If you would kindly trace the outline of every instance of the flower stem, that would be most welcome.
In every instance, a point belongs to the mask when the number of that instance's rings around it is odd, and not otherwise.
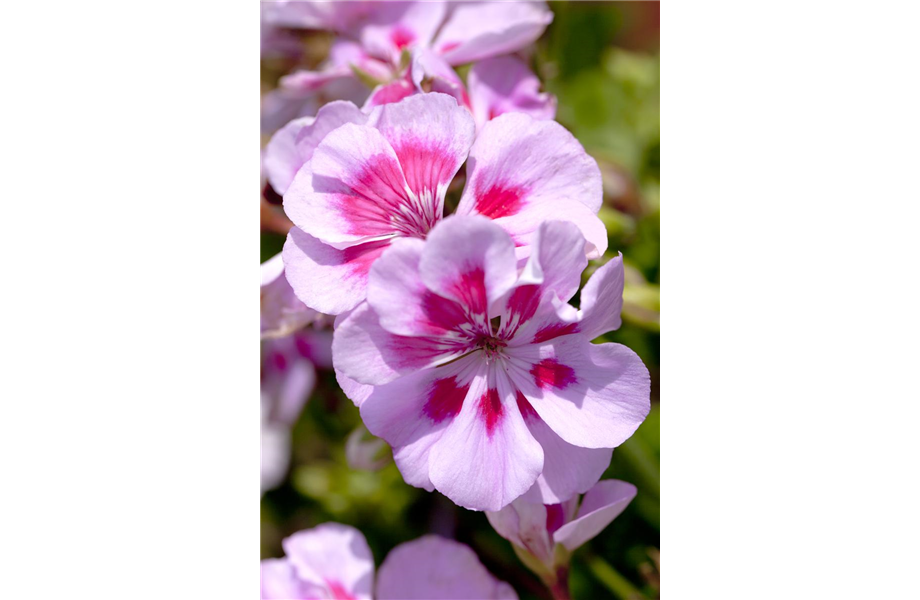
[[[563,567],[558,569],[556,579],[553,584],[548,586],[552,594],[554,600],[571,600],[568,587],[568,569]]]

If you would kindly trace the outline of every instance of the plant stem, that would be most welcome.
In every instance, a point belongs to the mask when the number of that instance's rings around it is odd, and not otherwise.
[[[568,568],[558,568],[557,573],[556,580],[553,584],[548,586],[553,596],[554,600],[571,600],[568,587]]]

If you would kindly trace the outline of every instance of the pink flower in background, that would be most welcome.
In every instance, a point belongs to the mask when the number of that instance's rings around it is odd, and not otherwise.
[[[497,533],[536,559],[545,570],[544,574],[555,575],[555,569],[568,563],[568,553],[573,551],[597,535],[622,512],[636,495],[637,491],[635,485],[619,480],[603,480],[594,485],[585,495],[579,508],[578,496],[562,503],[544,504],[537,489],[531,490],[498,512],[486,512],[487,518]],[[556,546],[561,546],[568,552],[559,552]]]
[[[261,265],[261,274],[262,278],[260,294],[261,334],[262,338],[272,338],[285,337],[309,324],[317,317],[318,313],[304,305],[295,295],[284,274],[282,258],[279,253]]]
[[[373,556],[362,534],[354,528],[336,523],[325,523],[312,529],[298,532],[283,541],[285,559],[264,559],[261,564],[262,580],[262,599],[292,600],[328,598],[344,600],[365,600],[374,597],[380,600],[480,599],[485,600],[517,600],[517,595],[509,585],[496,579],[485,569],[471,549],[461,543],[430,535],[400,545],[393,549],[382,563],[374,591],[374,565]]]
[[[263,344],[261,383],[261,486],[262,492],[275,487],[282,482],[290,461],[290,430],[298,418],[316,383],[315,365],[327,368],[331,367],[331,331],[300,330],[293,334],[275,339],[266,339]]]
[[[313,92],[327,79],[353,76],[352,66],[382,82],[399,78],[402,69],[400,63],[403,51],[424,48],[431,50],[451,65],[458,65],[515,52],[534,42],[552,20],[552,14],[544,2],[350,2],[304,3],[282,2],[269,4],[263,11],[263,18],[269,25],[313,29],[328,29],[340,33],[344,38],[336,41],[352,45],[346,56],[332,57],[318,72],[298,71],[282,82],[282,87],[294,91]]]
[[[363,110],[398,101],[412,95],[428,92],[438,92],[454,96],[459,104],[466,107],[473,115],[478,131],[488,121],[506,112],[519,112],[528,114],[536,119],[553,120],[556,110],[556,100],[554,96],[540,91],[541,85],[539,80],[521,59],[515,56],[507,56],[485,59],[473,64],[468,75],[468,89],[453,69],[439,56],[427,48],[414,50],[412,61],[405,77],[376,87],[365,103]]]
[[[541,222],[549,218],[566,219],[576,224],[587,239],[584,250],[591,257],[601,256],[607,245],[606,229],[596,215],[602,200],[601,177],[596,163],[568,131],[553,121],[538,121],[524,114],[505,114],[487,123],[474,139],[475,126],[470,113],[445,94],[428,93],[373,109],[364,125],[348,122],[325,136],[296,175],[284,196],[285,211],[294,224],[282,253],[287,277],[296,294],[308,306],[326,314],[339,314],[354,308],[364,299],[369,268],[395,238],[423,238],[442,217],[447,186],[468,156],[467,182],[456,213],[484,215],[494,220],[511,234],[519,258],[527,257],[531,238]]]
[[[528,262],[519,273],[514,238],[494,222],[479,216],[451,217],[434,227],[426,240],[398,239],[371,268],[366,303],[338,320],[333,343],[334,363],[347,394],[358,404],[366,428],[392,445],[395,460],[407,483],[430,490],[436,489],[461,506],[477,510],[500,510],[535,485],[546,503],[560,502],[592,487],[609,464],[611,450],[630,437],[649,412],[649,373],[636,354],[620,344],[591,344],[592,339],[619,326],[623,284],[622,260],[618,257],[597,270],[582,291],[580,312],[565,303],[577,292],[586,261],[584,236],[574,224],[555,220],[538,226]]]

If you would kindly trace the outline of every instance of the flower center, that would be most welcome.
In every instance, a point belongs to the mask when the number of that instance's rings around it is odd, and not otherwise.
[[[487,360],[490,361],[500,355],[502,350],[507,344],[504,340],[491,336],[482,335],[477,341],[477,347],[482,349]]]

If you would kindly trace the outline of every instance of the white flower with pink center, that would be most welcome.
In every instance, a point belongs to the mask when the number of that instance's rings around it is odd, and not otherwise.
[[[366,118],[340,104],[325,117],[349,122],[335,128],[313,147],[310,141],[296,151],[297,160],[307,156],[284,194],[284,209],[294,224],[282,253],[287,278],[299,298],[309,307],[326,314],[340,314],[353,308],[365,299],[369,267],[396,238],[423,239],[442,218],[447,187],[465,160],[467,181],[456,212],[461,215],[483,215],[501,225],[510,235],[518,258],[526,258],[536,228],[547,219],[564,219],[576,224],[585,238],[583,253],[590,257],[600,257],[607,245],[606,230],[597,215],[602,199],[601,175],[596,163],[568,131],[556,123],[517,113],[504,114],[486,123],[477,135],[472,115],[450,96],[431,92],[375,108]],[[284,179],[271,165],[265,165],[270,177]],[[303,139],[316,140],[312,133],[304,133]],[[319,115],[311,128],[321,128]]]
[[[333,360],[344,390],[359,406],[366,428],[392,445],[395,460],[408,484],[442,492],[461,507],[498,511],[535,485],[546,503],[559,503],[589,489],[607,468],[612,449],[630,437],[649,412],[650,375],[636,354],[618,343],[592,344],[590,340],[619,326],[623,284],[622,260],[618,256],[596,271],[582,291],[580,311],[567,304],[579,288],[581,270],[587,265],[585,236],[572,222],[550,221],[534,227],[529,258],[519,272],[515,237],[494,221],[478,216],[452,217],[436,225],[424,241],[412,238],[395,239],[370,270],[366,302],[338,320],[333,343]],[[471,185],[490,185],[490,179],[473,174]],[[498,203],[493,210],[505,210],[510,203]]]
[[[352,527],[335,523],[326,523],[309,530],[297,532],[283,541],[285,557],[280,559],[266,559],[261,562],[261,597],[265,600],[294,600],[321,599],[346,600],[427,600],[438,598],[497,600],[517,600],[518,596],[508,584],[498,580],[488,572],[471,549],[463,544],[433,535],[427,535],[413,541],[401,544],[391,551],[381,565],[375,586],[373,556],[362,533]]]

